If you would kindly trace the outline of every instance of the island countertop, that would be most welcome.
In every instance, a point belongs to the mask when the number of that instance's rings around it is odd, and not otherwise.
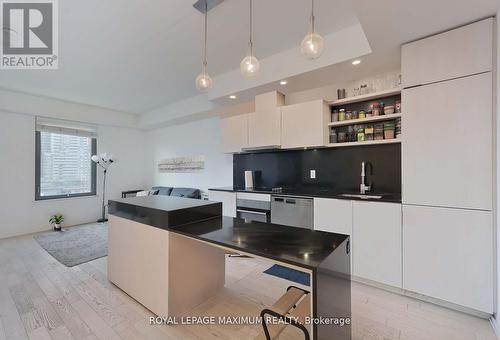
[[[298,266],[310,269],[315,269],[336,249],[347,239],[349,235],[331,233],[269,223],[250,221],[246,221],[242,219],[229,217],[221,217],[170,228],[169,231],[219,245],[239,251],[268,258]]]
[[[219,203],[215,202],[164,196],[149,196],[120,199],[109,201],[109,210],[110,214],[207,242],[239,251],[280,261],[309,269],[315,269],[338,247],[350,236],[339,234],[261,222],[247,221],[238,218],[226,217],[221,216]]]

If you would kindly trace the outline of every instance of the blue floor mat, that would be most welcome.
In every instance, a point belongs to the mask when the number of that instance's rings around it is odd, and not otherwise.
[[[264,273],[285,279],[304,285],[309,286],[310,284],[310,274],[306,273],[293,269],[285,267],[275,264],[264,272]]]

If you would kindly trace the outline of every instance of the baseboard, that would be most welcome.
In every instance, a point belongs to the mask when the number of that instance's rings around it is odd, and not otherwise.
[[[410,291],[400,288],[391,286],[374,281],[362,278],[356,276],[352,276],[352,280],[356,282],[364,284],[393,293],[412,298],[418,300],[433,304],[441,307],[446,308],[457,311],[477,317],[487,320],[491,320],[492,315],[488,313],[463,306],[439,299],[431,297]],[[499,326],[500,329],[500,323]]]
[[[499,327],[500,325],[497,324],[497,321],[493,315],[489,320],[491,325],[493,329],[497,339],[500,339],[500,331]],[[498,322],[500,323],[500,319]]]

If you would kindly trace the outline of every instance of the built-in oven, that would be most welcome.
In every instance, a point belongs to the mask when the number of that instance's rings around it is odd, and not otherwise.
[[[237,217],[248,221],[271,222],[271,209],[270,194],[239,193],[237,194],[236,207]]]

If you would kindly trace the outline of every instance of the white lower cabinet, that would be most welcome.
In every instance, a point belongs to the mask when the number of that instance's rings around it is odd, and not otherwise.
[[[353,224],[351,248],[352,248],[353,275],[359,277],[382,283],[387,285],[402,288],[401,229],[401,204],[393,203],[365,202],[353,201]]]
[[[493,234],[492,213],[487,211],[403,205],[403,253],[404,265],[403,288],[412,291],[491,314],[493,310]]]
[[[223,191],[209,190],[208,193],[208,197],[210,201],[222,202],[223,206],[223,216],[236,217],[236,193],[234,192]]]
[[[314,229],[334,233],[338,233],[352,235],[352,201],[348,200],[318,198],[314,198]]]

